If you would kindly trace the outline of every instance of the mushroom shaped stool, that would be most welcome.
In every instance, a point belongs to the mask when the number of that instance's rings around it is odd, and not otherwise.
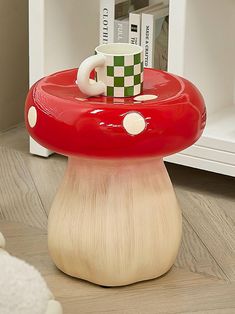
[[[182,224],[182,217],[171,182],[163,162],[163,157],[180,151],[193,144],[200,136],[205,126],[206,114],[203,98],[195,86],[185,79],[165,72],[152,69],[145,69],[143,93],[138,97],[118,98],[101,96],[89,97],[83,94],[76,84],[77,70],[73,69],[56,73],[42,79],[32,86],[26,99],[25,117],[27,128],[30,134],[37,142],[51,150],[68,156],[68,166],[64,177],[50,210],[48,226],[48,242],[50,255],[57,267],[65,273],[103,286],[119,286],[157,277],[168,271],[174,263],[181,242]]]

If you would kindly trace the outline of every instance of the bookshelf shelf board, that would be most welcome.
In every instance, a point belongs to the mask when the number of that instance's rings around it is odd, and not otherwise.
[[[165,158],[166,161],[193,167],[227,175],[234,176],[235,178],[235,106],[229,106],[216,111],[214,114],[209,115],[206,127],[202,137],[191,147],[177,154]]]
[[[224,162],[215,161],[210,159],[200,157],[196,157],[191,155],[188,155],[181,153],[175,155],[164,158],[164,161],[182,165],[191,167],[199,169],[217,173],[235,177],[235,166],[228,164]]]
[[[197,142],[201,145],[216,149],[220,149],[228,152],[235,153],[235,106],[227,106],[229,107],[219,109],[215,113],[208,116],[207,125],[204,132],[203,137]]]

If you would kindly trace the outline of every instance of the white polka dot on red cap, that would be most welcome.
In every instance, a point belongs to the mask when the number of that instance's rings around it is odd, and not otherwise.
[[[146,94],[144,95],[140,95],[135,97],[134,100],[137,101],[145,101],[157,99],[159,97],[156,95],[150,94],[146,95]]]
[[[33,106],[31,106],[28,111],[28,122],[31,128],[35,127],[35,126],[37,122],[37,111],[35,107]]]
[[[128,133],[131,135],[137,135],[144,131],[144,130],[146,127],[146,122],[144,118],[140,113],[136,112],[130,112],[126,114],[123,120],[123,126],[127,132]]]

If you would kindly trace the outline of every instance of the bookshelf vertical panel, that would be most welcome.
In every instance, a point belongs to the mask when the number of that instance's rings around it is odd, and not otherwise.
[[[29,71],[29,85],[31,86],[45,74],[45,29],[44,25],[45,17],[45,0],[37,1],[33,0],[29,0],[28,6],[29,10]],[[48,150],[37,143],[34,139],[30,137],[29,146],[30,153],[37,155],[45,157],[47,157],[52,153]]]
[[[184,72],[184,61],[185,39],[185,30],[186,8],[186,0],[170,0],[169,5],[169,28],[168,61],[168,71],[182,76]]]
[[[202,137],[194,146],[194,150],[186,150],[184,154],[169,156],[166,160],[172,162],[229,175],[234,176],[234,165],[221,161],[220,157],[226,146],[226,152],[234,155],[235,145],[235,107],[234,103],[235,79],[234,75],[235,71],[235,64],[234,60],[235,48],[234,34],[235,14],[235,3],[231,0],[226,0],[222,3],[218,0],[197,1],[191,0],[170,0],[170,14],[168,66],[169,72],[181,75],[192,81],[199,88],[203,95],[207,106],[208,119],[206,128]],[[212,162],[207,154],[202,155],[202,146],[212,150],[216,160]]]
[[[94,47],[98,44],[99,12],[99,0],[88,1],[76,0],[64,1],[66,0],[29,0],[29,47],[30,75],[30,86],[36,81],[42,77],[54,72],[68,68],[77,67],[82,60],[90,54],[93,54]],[[47,157],[52,153],[40,145],[30,137],[30,152],[33,154]]]

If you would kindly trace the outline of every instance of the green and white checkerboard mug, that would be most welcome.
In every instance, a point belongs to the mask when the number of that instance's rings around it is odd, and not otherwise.
[[[143,86],[143,50],[141,46],[125,43],[112,43],[98,46],[95,50],[95,55],[87,58],[81,64],[78,71],[77,80],[77,84],[82,92],[90,96],[94,96],[102,94],[114,97],[128,97],[137,95],[141,93]],[[91,71],[95,69],[96,73],[96,82],[89,79]]]

